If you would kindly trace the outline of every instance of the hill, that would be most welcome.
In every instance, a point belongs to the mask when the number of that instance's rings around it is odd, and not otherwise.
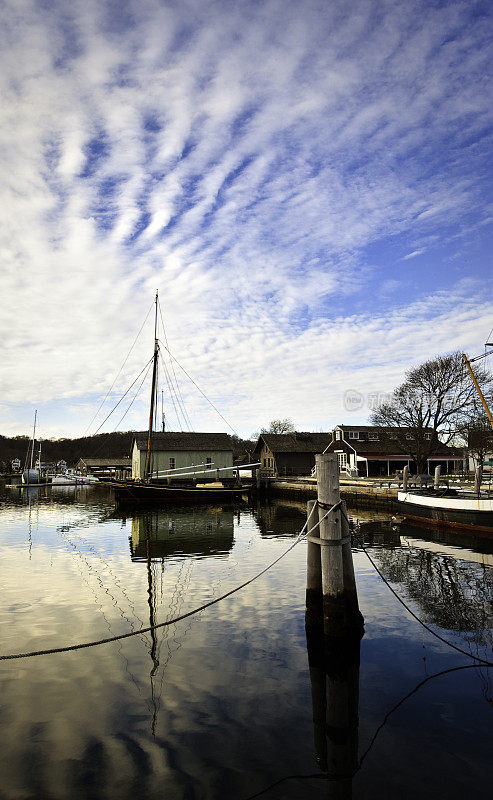
[[[73,439],[65,438],[54,441],[48,440],[42,440],[42,462],[57,462],[64,459],[69,466],[74,466],[80,457],[95,458],[117,458],[130,456],[133,438],[137,435],[146,435],[146,432],[127,431],[101,434]],[[24,465],[30,444],[30,438],[26,436],[7,437],[0,435],[0,472],[9,472],[12,459],[18,458]],[[234,459],[244,452],[253,449],[254,443],[231,436]]]

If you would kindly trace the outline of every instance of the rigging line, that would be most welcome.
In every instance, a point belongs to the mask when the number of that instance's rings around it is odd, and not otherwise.
[[[83,438],[87,433],[112,390],[128,359],[146,323],[153,305],[151,304],[143,323],[129,350],[127,355],[118,372],[112,384],[105,397],[101,403],[89,424],[83,434]]]
[[[344,778],[352,778],[360,771],[364,760],[373,746],[378,735],[392,714],[407,700],[417,692],[420,688],[433,679],[451,673],[467,669],[479,669],[479,665],[475,664],[468,664],[460,666],[446,669],[427,677],[413,688],[414,689],[405,696],[387,713],[382,722],[377,729],[367,749],[359,760],[356,768],[350,775],[335,775],[329,772],[310,774],[296,774],[284,776],[258,792],[243,799],[246,800],[253,800],[264,795],[272,789],[284,782],[291,780],[310,779],[331,780]]]
[[[378,735],[392,714],[421,688],[431,680],[444,675],[466,669],[479,669],[480,665],[476,664],[467,664],[460,666],[446,669],[432,675],[428,676],[420,682],[407,694],[397,702],[394,706],[385,716],[383,720],[376,730],[372,738],[368,747],[359,760],[356,772],[360,770],[365,759],[372,748]],[[481,666],[493,667],[493,663]]]
[[[170,382],[170,378],[168,370],[160,349],[159,353],[161,357],[163,364],[165,376],[167,382],[169,393],[173,406],[178,425],[181,430],[183,430],[179,415],[176,407],[175,398],[175,394],[172,386]]]
[[[232,430],[235,435],[238,435],[236,431],[226,419],[212,402],[205,394],[200,388],[194,380],[176,358],[170,351],[166,346],[165,348],[170,356],[178,365],[189,379],[203,396],[209,403],[228,426]]]
[[[130,403],[125,412],[115,427],[113,432],[115,432],[120,425],[132,406],[135,400],[139,394],[146,379],[149,373],[150,368],[151,364],[151,360],[148,364],[146,372],[143,379],[140,384],[133,398]]]
[[[420,619],[400,597],[383,575],[366,549],[363,543],[361,543],[361,548],[368,558],[376,571],[387,586],[397,599],[418,623],[424,627],[431,634],[448,646],[454,649],[458,652],[466,656],[487,666],[493,666],[493,662],[483,659],[478,656],[475,656],[450,642],[441,636]],[[341,507],[341,512],[349,525],[349,520],[342,506]]]
[[[144,371],[148,368],[150,364],[153,360],[154,356],[149,360],[139,374],[128,388],[126,391],[97,429],[93,436],[96,436],[99,431],[105,423],[114,412],[118,406],[123,400],[130,390],[134,385],[140,377]]]
[[[469,363],[473,363],[478,360],[488,357],[488,356],[493,354],[493,350],[484,353],[471,359],[468,359]]]
[[[185,422],[185,426],[189,429],[190,433],[192,430],[192,424],[187,411],[186,410],[181,394],[174,369],[173,363],[170,358],[170,363],[172,372],[175,377],[175,386],[170,374],[171,387],[170,391],[175,395],[178,406]],[[166,363],[163,354],[162,359],[164,364]]]
[[[188,414],[183,403],[180,399],[174,387],[170,372],[165,360],[164,355],[160,352],[163,366],[166,372],[168,388],[180,429],[183,430],[183,427],[179,415],[181,413],[185,426],[191,432],[194,430]],[[172,367],[172,363],[170,359],[170,363]]]
[[[184,403],[179,384],[177,380],[176,374],[172,360],[171,363],[171,368],[175,383],[177,391],[177,400],[181,405],[185,420],[187,422],[190,432],[193,428],[191,421],[185,408]],[[161,306],[158,298],[158,304],[166,349],[169,347],[167,337]]]
[[[78,650],[118,641],[171,625],[188,618],[229,597],[253,582],[267,572],[283,558],[307,535],[306,531],[311,515],[317,506],[315,503],[303,527],[294,542],[279,556],[258,573],[248,580],[224,594],[190,611],[163,622],[133,631],[95,641],[48,649],[23,653],[0,655],[0,661],[13,660],[53,654]],[[310,528],[310,533],[317,528],[326,517],[340,505],[336,504],[331,508]]]

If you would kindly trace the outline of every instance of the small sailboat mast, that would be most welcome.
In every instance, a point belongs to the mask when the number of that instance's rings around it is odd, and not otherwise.
[[[158,358],[159,350],[159,346],[157,336],[157,322],[158,300],[158,292],[156,290],[155,305],[154,347],[153,367],[149,421],[148,440],[144,477],[147,482],[150,476],[151,468],[152,433],[153,429],[154,412],[156,391]]]
[[[35,442],[36,422],[37,414],[37,410],[36,408],[34,418],[33,435],[31,448],[30,469],[34,468],[33,467],[34,444]]]

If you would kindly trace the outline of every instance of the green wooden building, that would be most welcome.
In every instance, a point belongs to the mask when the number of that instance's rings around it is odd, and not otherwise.
[[[151,464],[151,472],[154,476],[158,472],[165,473],[160,477],[173,477],[173,473],[168,471],[176,471],[176,477],[186,472],[195,465],[204,465],[197,468],[197,472],[208,468],[215,470],[220,469],[219,476],[220,480],[234,478],[233,463],[233,448],[230,436],[225,433],[163,432],[153,432],[152,437]],[[139,434],[134,438],[132,452],[132,478],[139,480],[145,478],[145,469],[147,449],[147,434]],[[204,475],[196,475],[197,479],[211,482],[215,480],[215,472],[208,472]]]

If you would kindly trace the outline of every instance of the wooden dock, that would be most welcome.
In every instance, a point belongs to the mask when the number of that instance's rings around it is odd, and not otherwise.
[[[398,487],[390,481],[353,481],[349,479],[340,479],[340,496],[352,507],[368,507],[391,511],[397,509],[397,499]],[[317,485],[316,478],[304,477],[269,479],[263,483],[262,489],[268,496],[288,498],[299,500],[315,499],[317,495]]]

